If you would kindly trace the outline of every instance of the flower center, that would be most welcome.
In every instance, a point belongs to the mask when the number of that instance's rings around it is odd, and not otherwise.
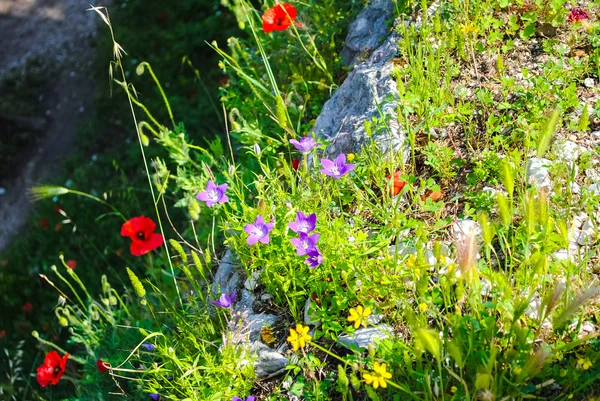
[[[137,238],[141,240],[144,240],[145,238],[145,233],[141,231],[139,231],[136,235]]]
[[[330,171],[333,175],[338,176],[340,174],[339,171],[338,167],[336,166],[332,166],[334,167],[331,167]]]
[[[275,25],[280,26],[284,25],[283,24],[283,20],[284,22],[283,18],[277,18],[275,21]]]
[[[298,226],[299,231],[303,232],[307,232],[309,229],[309,224],[307,222],[303,221],[299,223]]]
[[[55,366],[57,367],[54,367],[53,372],[54,375],[58,375],[59,374],[61,370],[59,366]]]
[[[266,234],[264,227],[262,226],[259,227],[255,226],[253,230],[253,236],[261,238]]]
[[[216,190],[209,190],[207,196],[208,194],[208,198],[212,201],[218,201],[220,197],[218,191]]]

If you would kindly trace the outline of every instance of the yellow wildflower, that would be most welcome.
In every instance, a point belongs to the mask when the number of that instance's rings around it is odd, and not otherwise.
[[[306,342],[311,340],[312,336],[308,335],[309,327],[301,324],[297,324],[295,330],[290,327],[290,335],[286,340],[291,343],[295,352],[297,350],[300,348],[305,348]]]
[[[426,311],[428,307],[427,303],[425,302],[421,302],[423,303],[419,304],[419,310],[422,312]]]
[[[374,362],[373,372],[369,373],[363,373],[363,377],[367,385],[372,385],[374,389],[376,389],[381,386],[382,388],[386,388],[387,386],[385,379],[390,379],[392,376],[392,374],[386,371],[386,363],[379,364],[379,362]]]
[[[354,321],[354,326],[357,330],[361,324],[366,328],[367,317],[373,312],[370,307],[364,308],[360,305],[355,308],[350,308],[349,312],[350,314],[347,319],[350,323]]]
[[[477,34],[479,31],[479,29],[475,26],[471,24],[467,25],[465,25],[461,27],[461,32],[466,35],[467,34],[472,33]]]
[[[457,390],[458,390],[456,386],[452,386],[451,389],[451,391],[453,394],[457,392]]]
[[[355,154],[351,153],[348,153],[347,156],[347,161],[350,162],[354,161],[355,157]]]
[[[578,367],[580,367],[584,369],[582,370],[587,370],[592,366],[592,362],[587,358],[585,359],[579,359],[577,363]]]

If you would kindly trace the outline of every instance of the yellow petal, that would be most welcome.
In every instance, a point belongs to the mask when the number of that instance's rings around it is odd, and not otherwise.
[[[361,307],[360,305],[356,307],[356,311],[359,316],[363,314],[363,310],[362,305]]]
[[[369,316],[372,312],[371,308],[369,307],[367,307],[364,309],[363,316]]]
[[[386,381],[382,378],[379,379],[380,383],[380,384],[382,388],[386,388],[387,386],[387,385]]]

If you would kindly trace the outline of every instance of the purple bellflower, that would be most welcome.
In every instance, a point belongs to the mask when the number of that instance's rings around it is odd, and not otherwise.
[[[222,294],[218,300],[210,302],[210,304],[214,305],[221,308],[231,308],[235,302],[237,294],[235,290],[230,294]]]
[[[296,140],[297,139],[292,139],[289,141],[296,149],[302,153],[309,153],[316,145],[316,144],[313,138],[306,136],[308,137],[304,137],[300,138],[300,141]]]
[[[158,393],[154,393],[149,395],[152,400],[155,401],[159,401],[160,399],[160,395]]]
[[[269,233],[274,227],[274,222],[266,223],[261,215],[258,215],[254,223],[255,224],[247,224],[244,226],[244,230],[248,235],[247,241],[248,245],[253,245],[257,242],[268,244],[270,240]]]
[[[321,163],[323,167],[321,173],[336,179],[340,178],[347,173],[351,171],[356,167],[352,164],[346,164],[346,158],[345,154],[339,154],[334,161],[326,159],[321,159]]]
[[[243,400],[241,398],[234,396],[232,397],[232,401],[253,401],[255,400],[255,396],[251,395],[247,397],[245,398],[247,399]]]
[[[222,184],[218,186],[211,180],[209,180],[206,186],[206,190],[197,194],[196,197],[199,200],[205,202],[208,207],[212,207],[215,203],[223,203],[228,202],[228,198],[225,194],[228,184]]]
[[[290,239],[291,243],[295,247],[297,251],[297,255],[300,256],[307,254],[307,251],[315,247],[318,240],[320,236],[319,234],[308,235],[304,233],[300,233],[298,238],[294,238]]]
[[[311,232],[315,229],[316,225],[316,214],[312,214],[307,217],[303,212],[299,211],[296,215],[296,221],[288,223],[288,226],[291,230],[299,234],[303,233],[307,234]]]
[[[320,265],[323,261],[323,257],[321,253],[317,247],[316,246],[312,248],[307,250],[306,255],[308,256],[304,263],[308,265],[311,269],[316,267]]]
[[[151,352],[155,350],[155,348],[154,344],[149,343],[145,343],[141,345],[141,349],[142,348],[147,351]]]

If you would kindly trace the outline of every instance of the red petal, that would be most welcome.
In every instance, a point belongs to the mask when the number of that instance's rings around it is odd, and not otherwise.
[[[130,250],[133,256],[141,256],[161,246],[164,241],[162,235],[158,234],[152,234],[148,240],[141,242],[137,241],[131,243]]]
[[[145,233],[150,233],[155,232],[156,226],[152,219],[144,216],[138,216],[140,217],[135,217],[129,220],[122,225],[121,231],[121,235],[130,237],[134,236],[141,231]]]

